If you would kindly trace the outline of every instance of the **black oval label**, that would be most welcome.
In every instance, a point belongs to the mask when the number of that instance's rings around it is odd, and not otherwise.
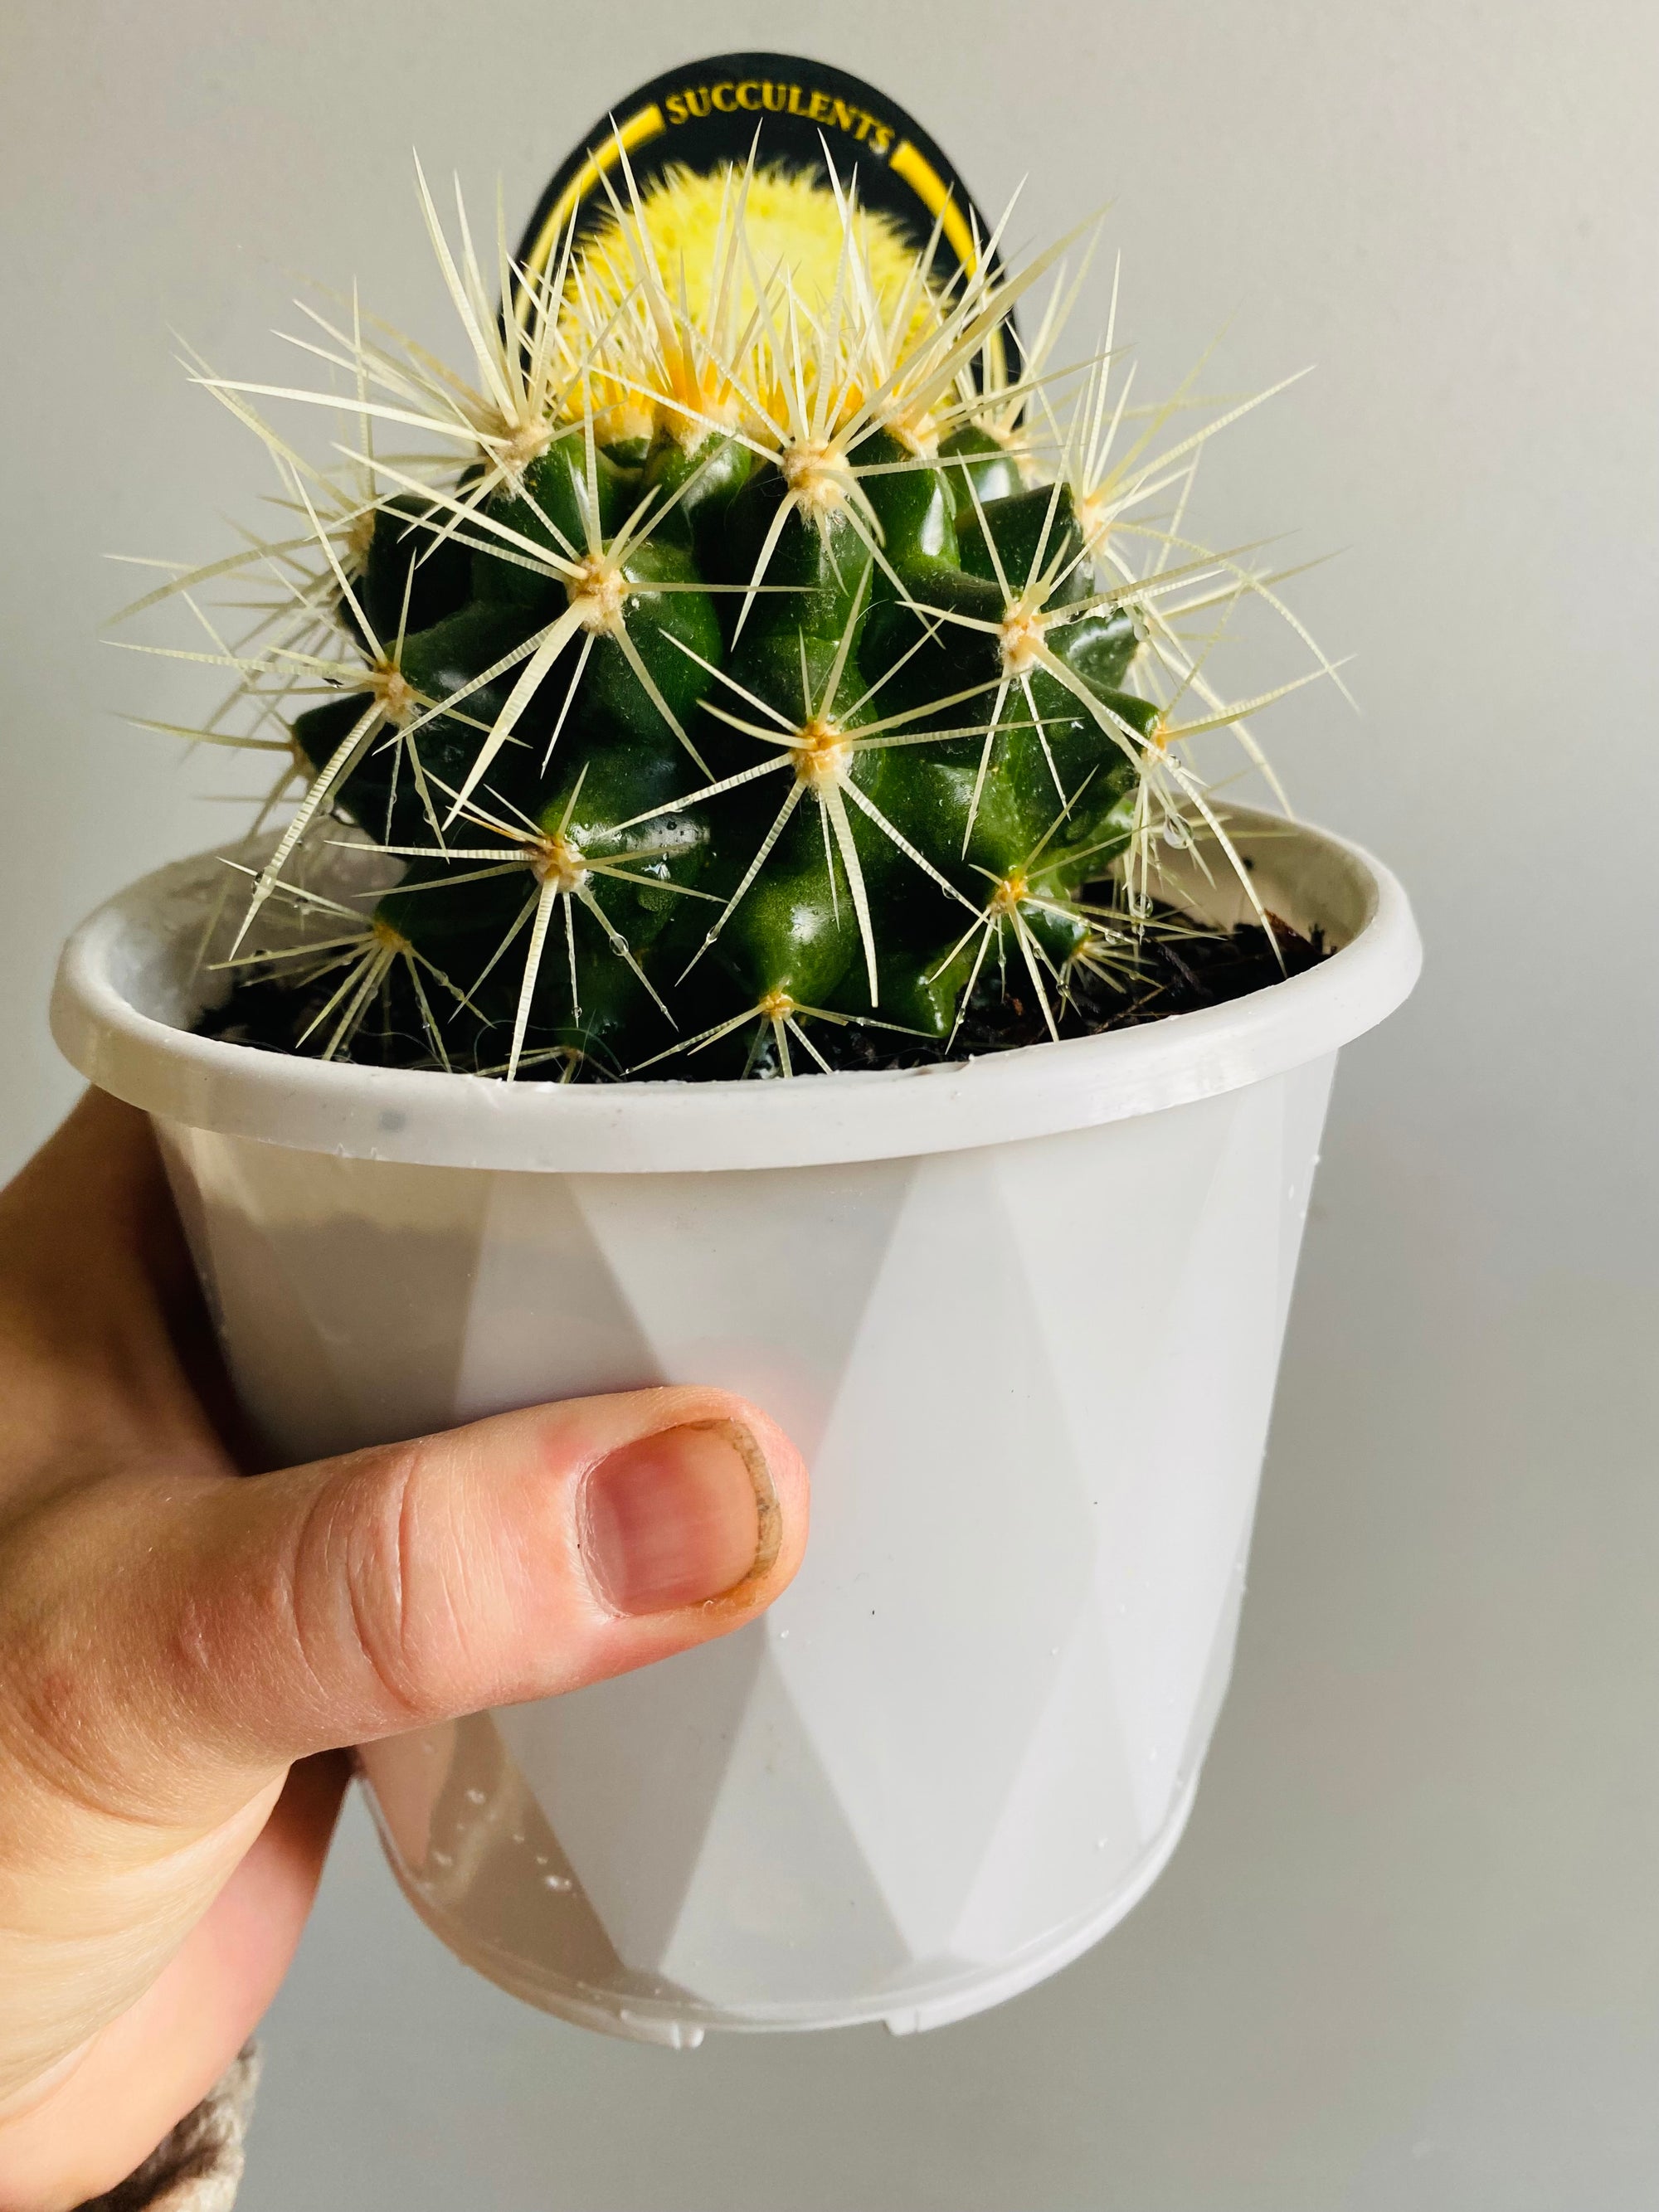
[[[938,143],[893,100],[856,76],[828,65],[781,54],[738,52],[683,65],[651,80],[615,106],[562,164],[541,197],[520,250],[520,266],[533,283],[574,221],[579,238],[588,220],[602,222],[611,206],[604,182],[622,169],[623,155],[641,190],[676,166],[705,175],[727,164],[744,165],[755,148],[758,164],[822,173],[827,156],[843,184],[855,177],[860,201],[892,219],[919,246],[939,233],[933,266],[941,282],[979,270],[991,230]]]

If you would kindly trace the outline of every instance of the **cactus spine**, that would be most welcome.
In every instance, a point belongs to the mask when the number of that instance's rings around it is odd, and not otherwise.
[[[349,379],[348,396],[201,379],[267,440],[305,536],[256,553],[283,589],[235,661],[257,744],[286,719],[301,799],[252,883],[232,959],[328,986],[301,1048],[343,1054],[371,1031],[383,1056],[506,1075],[791,1073],[819,1064],[823,1024],[873,1024],[950,1042],[971,1002],[1018,979],[1051,1027],[1078,963],[1096,973],[1145,920],[1161,841],[1232,848],[1186,744],[1273,699],[1224,702],[1205,681],[1202,638],[1273,580],[1189,544],[1178,517],[1209,424],[1162,447],[1113,386],[1111,347],[1073,385],[1066,416],[1049,365],[1068,296],[1057,250],[1006,277],[991,253],[952,284],[842,184],[743,169],[633,191],[624,158],[608,222],[536,272],[481,269],[463,215],[454,248],[421,180],[425,218],[475,358],[470,384],[404,342],[322,317],[319,348]],[[360,447],[345,477],[314,471],[254,410],[270,396],[344,409]],[[313,888],[308,860],[346,836],[375,849],[386,890],[340,901]],[[1014,304],[1051,268],[1053,296],[1023,369],[1008,368]],[[386,457],[390,423],[444,449],[439,459]],[[245,580],[254,556],[217,565]]]

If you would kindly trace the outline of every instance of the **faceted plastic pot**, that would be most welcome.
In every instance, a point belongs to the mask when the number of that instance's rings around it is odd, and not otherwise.
[[[747,1394],[789,1429],[813,1466],[813,1531],[799,1577],[762,1622],[635,1676],[363,1747],[361,1763],[390,1860],[415,1908],[462,1958],[516,1993],[572,2021],[652,2041],[692,2044],[706,2028],[794,2029],[879,2020],[900,2032],[952,2021],[1036,1983],[1096,1942],[1143,1895],[1176,1845],[1228,1676],[1281,1339],[1336,1051],[1404,999],[1421,956],[1403,893],[1385,869],[1340,840],[1260,815],[1240,831],[1265,906],[1341,948],[1319,968],[1232,1004],[1124,1032],[924,1071],[755,1083],[567,1087],[318,1064],[196,1037],[201,936],[224,881],[211,858],[161,871],[94,915],[64,952],[52,1018],[62,1048],[91,1081],[151,1112],[238,1391],[275,1452],[293,1460],[409,1435],[556,1395],[692,1381]],[[1213,913],[1226,874],[1191,893]]]

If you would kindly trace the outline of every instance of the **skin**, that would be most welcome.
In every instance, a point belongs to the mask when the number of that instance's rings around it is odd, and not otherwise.
[[[787,1585],[806,1538],[806,1473],[787,1439],[757,1409],[720,1391],[674,1388],[541,1406],[434,1437],[269,1474],[239,1428],[144,1117],[94,1092],[0,1197],[0,2212],[59,2212],[115,2185],[212,2086],[265,2009],[292,1956],[318,1881],[349,1768],[342,1747],[507,1702],[553,1694],[644,1664],[742,1626]],[[672,1562],[650,1561],[652,1610],[619,1610],[617,1578],[593,1571],[594,1532],[625,1525],[592,1471],[619,1450],[649,1491],[688,1424],[687,1452],[714,1481],[722,1429],[733,1424],[764,1462],[781,1515],[775,1557],[725,1578],[702,1602],[673,1601]],[[702,1538],[710,1559],[733,1540],[726,1524]]]

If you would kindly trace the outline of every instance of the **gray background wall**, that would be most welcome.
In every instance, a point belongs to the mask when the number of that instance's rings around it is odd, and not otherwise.
[[[1638,0],[1273,0],[704,8],[586,6],[420,0],[152,0],[143,7],[12,1],[0,34],[5,586],[0,592],[0,1159],[19,1158],[73,1095],[42,1018],[54,946],[68,925],[118,881],[224,834],[231,769],[123,729],[110,709],[176,715],[185,696],[176,671],[94,643],[127,586],[106,550],[198,555],[267,486],[258,458],[171,365],[169,325],[221,363],[274,368],[289,269],[367,288],[392,316],[439,327],[410,179],[410,146],[520,216],[570,139],[632,84],[676,59],[745,43],[797,49],[868,74],[917,110],[994,204],[1033,166],[1018,228],[1035,242],[1112,195],[1128,319],[1153,384],[1178,374],[1231,314],[1217,377],[1241,388],[1314,359],[1320,373],[1215,451],[1202,513],[1218,540],[1294,528],[1296,548],[1352,547],[1300,600],[1331,647],[1356,652],[1362,721],[1308,694],[1279,715],[1277,750],[1301,808],[1374,844],[1407,878],[1430,948],[1414,1003],[1346,1057],[1286,1356],[1237,1679],[1188,1840],[1148,1903],[1085,1963],[1000,2013],[909,2045],[872,2032],[656,2054],[562,2028],[469,1978],[405,1914],[354,1810],[304,1953],[272,2016],[246,2212],[466,2207],[472,2212],[1056,2207],[1192,2212],[1650,2208],[1659,2198],[1659,1777],[1653,1757],[1656,1256],[1650,870],[1659,757],[1654,709],[1656,14]]]

